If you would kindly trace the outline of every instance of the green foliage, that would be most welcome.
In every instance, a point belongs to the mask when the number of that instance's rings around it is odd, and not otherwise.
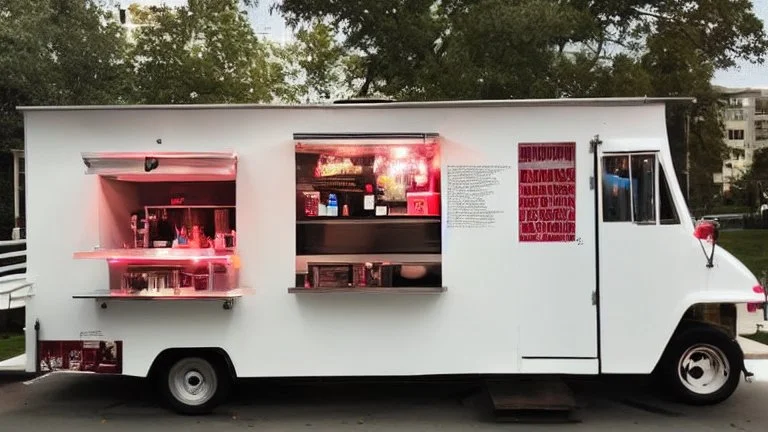
[[[763,271],[768,271],[768,248],[764,247],[768,239],[768,230],[753,230],[737,230],[721,231],[718,243],[729,252],[745,264],[759,278]]]
[[[348,95],[348,86],[344,84],[344,80],[348,73],[350,57],[346,56],[343,48],[334,38],[334,33],[329,24],[321,22],[317,22],[296,28],[296,41],[283,49],[280,53],[280,57],[286,63],[290,78],[294,80],[295,89],[302,97],[303,102],[315,102],[326,101],[343,98]]]
[[[128,70],[125,61],[126,42],[121,27],[114,23],[105,22],[106,15],[95,0],[87,0],[76,2],[64,0],[3,0],[0,5],[0,149],[23,148],[23,130],[21,117],[15,108],[20,105],[55,105],[114,103],[120,99],[119,95],[126,93],[125,84]]]
[[[717,194],[711,173],[720,171],[725,150],[717,96],[710,85],[715,69],[733,66],[738,59],[762,63],[768,44],[762,22],[755,16],[749,0],[656,1],[642,0],[386,0],[284,0],[278,8],[293,26],[322,19],[338,31],[351,64],[346,81],[357,85],[357,95],[383,95],[405,100],[590,97],[621,96],[693,96],[699,101],[693,106],[671,105],[668,110],[668,133],[678,174],[684,174],[686,149],[690,149],[691,205],[708,206]],[[689,125],[691,133],[686,141],[684,132]]]
[[[135,33],[135,43],[129,54],[134,70],[132,97],[138,102],[159,104],[180,103],[228,103],[269,102],[278,98],[289,96],[290,91],[285,85],[285,73],[281,64],[275,60],[272,47],[257,38],[238,0],[190,0],[188,6],[173,8],[165,6],[142,9],[133,5],[130,10],[142,25]]]
[[[24,334],[8,333],[0,333],[0,361],[6,360],[20,355],[25,353],[25,338]]]
[[[749,206],[751,208],[756,208],[762,204],[768,202],[768,148],[754,149],[752,164],[747,170],[732,186],[732,199],[736,204]]]

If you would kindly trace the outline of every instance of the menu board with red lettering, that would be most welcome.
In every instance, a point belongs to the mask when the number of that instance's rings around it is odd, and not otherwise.
[[[576,222],[576,192],[575,143],[520,143],[518,160],[519,178],[519,242],[575,242],[576,234],[575,226]]]

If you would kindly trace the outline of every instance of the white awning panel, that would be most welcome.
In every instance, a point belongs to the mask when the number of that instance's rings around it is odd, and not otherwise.
[[[82,157],[86,168],[86,174],[98,175],[124,181],[146,182],[175,181],[218,181],[235,180],[237,168],[237,154],[229,152],[111,152],[97,152],[95,153],[83,153]]]
[[[338,155],[346,153],[359,153],[361,147],[364,147],[367,153],[388,152],[392,146],[419,146],[425,148],[439,148],[440,138],[439,133],[334,133],[300,134],[296,133],[294,137],[296,151],[300,153],[332,153]]]

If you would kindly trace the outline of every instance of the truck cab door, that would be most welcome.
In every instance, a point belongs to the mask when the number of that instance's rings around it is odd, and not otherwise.
[[[669,152],[665,148],[654,150],[655,143],[650,143],[646,150],[638,146],[628,149],[604,144],[598,152],[598,182],[599,188],[598,231],[600,346],[601,372],[612,373],[640,370],[653,361],[642,357],[655,355],[651,349],[640,350],[643,355],[629,354],[635,346],[654,346],[653,331],[666,316],[666,311],[685,282],[688,262],[683,260],[690,255],[691,233],[681,225],[680,205],[676,206],[673,192],[677,186]]]

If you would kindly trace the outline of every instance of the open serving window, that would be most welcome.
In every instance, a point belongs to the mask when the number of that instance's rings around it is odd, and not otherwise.
[[[296,163],[296,285],[288,292],[404,292],[415,293],[442,292],[441,245],[441,171],[439,134],[434,133],[378,134],[298,134],[294,135]]]
[[[236,188],[237,156],[232,153],[213,153],[152,152],[148,153],[88,153],[82,155],[87,174],[97,175],[99,179],[99,245],[92,250],[75,252],[74,259],[105,259],[109,266],[109,281],[105,281],[105,289],[94,293],[79,294],[75,298],[118,299],[214,299],[231,300],[247,292],[239,286],[239,262],[237,254],[236,215]]]

